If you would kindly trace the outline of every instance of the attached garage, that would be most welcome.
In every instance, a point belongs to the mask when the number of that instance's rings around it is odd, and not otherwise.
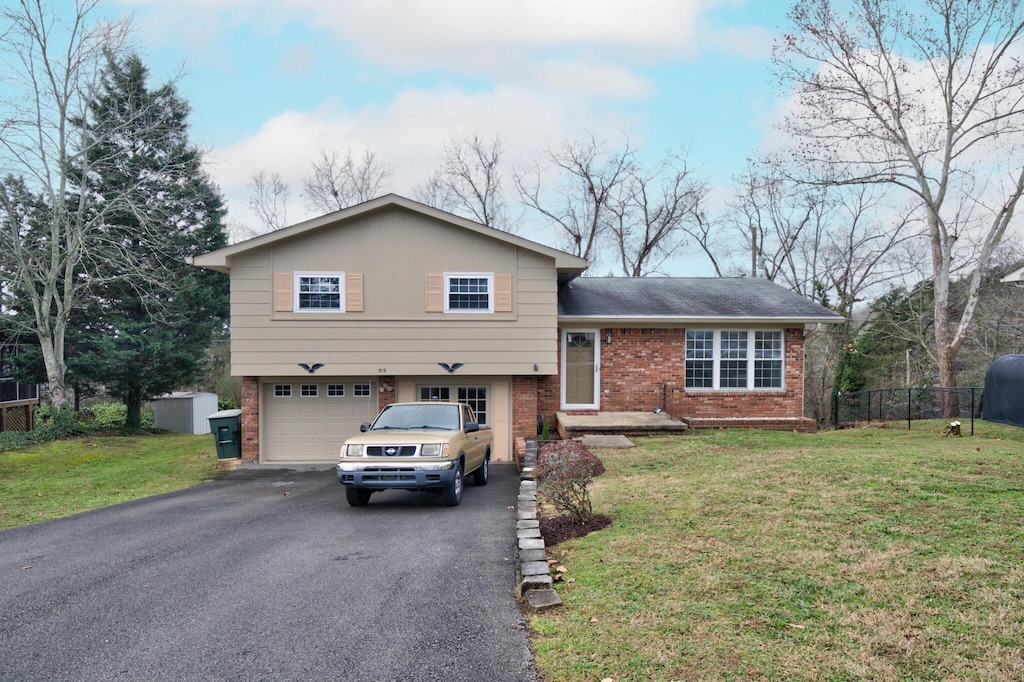
[[[327,378],[307,381],[291,378],[271,379],[261,382],[261,459],[265,462],[331,462],[336,460],[342,441],[359,431],[360,424],[372,420],[378,412],[377,382],[364,379]]]

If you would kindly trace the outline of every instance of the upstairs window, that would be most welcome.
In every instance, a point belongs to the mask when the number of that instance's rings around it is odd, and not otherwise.
[[[344,303],[345,298],[344,285],[345,278],[344,273],[330,273],[298,272],[295,275],[294,290],[294,312],[345,312]]]
[[[445,295],[444,312],[490,313],[494,311],[494,273],[445,273]]]

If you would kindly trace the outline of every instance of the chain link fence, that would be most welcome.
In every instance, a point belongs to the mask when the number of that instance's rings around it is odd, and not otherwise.
[[[975,418],[981,415],[983,392],[982,387],[963,387],[959,388],[904,388],[874,389],[835,395],[833,403],[833,422],[837,428],[878,421],[887,422],[906,421],[909,430],[914,420],[943,419],[946,415],[946,406],[961,420],[970,420],[970,431],[973,436]]]

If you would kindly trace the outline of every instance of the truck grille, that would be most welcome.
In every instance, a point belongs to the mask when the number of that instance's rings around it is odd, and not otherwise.
[[[413,469],[368,469],[364,472],[363,479],[364,482],[369,481],[415,481],[416,477]]]
[[[371,445],[367,445],[365,452],[366,456],[371,457],[411,457],[417,454],[417,445],[387,445],[383,446]]]

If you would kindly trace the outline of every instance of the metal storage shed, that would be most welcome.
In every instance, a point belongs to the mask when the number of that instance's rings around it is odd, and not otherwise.
[[[174,432],[198,435],[211,433],[208,416],[218,411],[218,397],[215,393],[195,392],[171,394],[154,399],[154,427]]]

